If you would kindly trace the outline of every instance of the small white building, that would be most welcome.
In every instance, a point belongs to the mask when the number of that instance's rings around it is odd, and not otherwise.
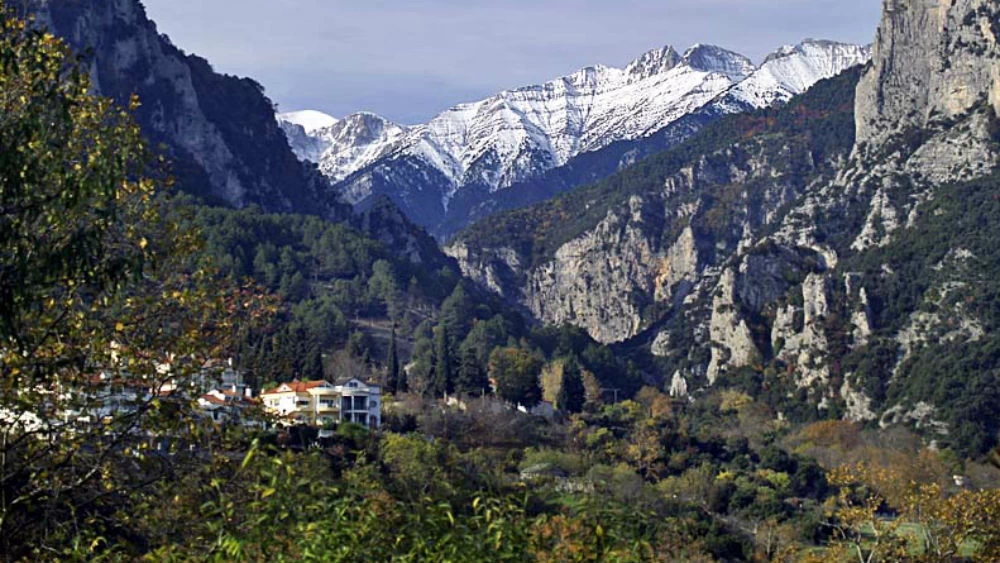
[[[341,399],[340,422],[353,422],[373,428],[381,428],[381,387],[376,385],[370,385],[354,378],[346,378],[338,381],[335,388]]]
[[[325,381],[293,381],[263,392],[261,396],[265,410],[270,413],[281,418],[288,424],[306,424],[316,426],[323,426],[330,423],[353,422],[372,428],[379,428],[381,424],[381,387],[374,385],[369,385],[355,378],[349,378],[332,383]]]
[[[241,424],[245,426],[258,426],[261,421],[255,420],[251,413],[257,411],[256,404],[247,390],[241,393],[231,389],[213,389],[200,396],[197,400],[198,407],[205,416],[215,422],[225,424]]]

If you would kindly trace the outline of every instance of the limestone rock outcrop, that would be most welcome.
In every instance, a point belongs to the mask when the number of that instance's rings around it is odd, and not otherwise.
[[[959,117],[985,98],[1000,113],[1000,47],[997,42],[1000,35],[1000,5],[991,0],[884,0],[883,14],[874,45],[871,68],[862,79],[856,99],[858,144],[881,144],[893,134],[909,128],[924,128],[934,120]]]

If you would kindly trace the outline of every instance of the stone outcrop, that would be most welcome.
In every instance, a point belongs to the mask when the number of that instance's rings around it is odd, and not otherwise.
[[[771,331],[771,339],[775,357],[781,359],[793,367],[797,377],[796,384],[802,387],[810,387],[818,383],[825,383],[829,378],[829,369],[827,355],[829,349],[824,323],[829,312],[829,276],[822,274],[809,274],[801,286],[801,306],[790,304],[778,309]]]
[[[653,247],[644,229],[644,199],[632,197],[626,214],[613,211],[592,231],[560,248],[552,261],[531,273],[523,293],[524,303],[536,317],[552,324],[571,323],[586,329],[596,341],[607,343],[623,341],[639,333],[643,326],[642,303],[634,296],[653,294],[662,259]],[[695,256],[677,256],[678,262],[685,265],[697,260]],[[663,267],[671,270],[670,264]]]
[[[991,0],[884,0],[883,17],[878,29],[873,51],[871,68],[862,79],[856,100],[857,138],[859,144],[879,145],[893,134],[909,128],[925,128],[935,119],[959,117],[985,98],[996,111],[1000,111],[1000,50],[998,45],[1000,5]]]
[[[77,52],[88,53],[95,91],[124,106],[135,93],[142,103],[134,115],[153,148],[163,146],[173,165],[172,171],[180,188],[212,201],[238,207],[256,203],[271,211],[298,211],[342,220],[349,216],[350,208],[340,203],[328,181],[313,167],[301,164],[293,153],[274,116],[273,104],[264,96],[262,86],[251,80],[216,74],[206,60],[184,53],[159,32],[138,0],[29,0],[15,4],[26,7],[41,23],[66,40]]]
[[[752,333],[737,307],[736,283],[737,279],[734,271],[728,268],[721,276],[712,305],[712,313],[710,322],[711,358],[707,371],[708,382],[712,386],[721,374],[725,373],[727,369],[747,366],[756,358],[760,358],[760,352],[755,345]]]
[[[845,401],[846,411],[845,419],[857,422],[866,422],[875,420],[879,417],[873,410],[872,399],[860,391],[854,389],[850,383],[850,377],[847,377],[840,389],[840,396]]]
[[[683,398],[688,396],[689,388],[686,380],[678,370],[673,375],[669,389],[670,396],[674,398]]]
[[[665,257],[661,262],[655,279],[654,294],[655,301],[667,301],[672,298],[684,296],[698,280],[699,266],[698,250],[693,229],[688,225],[667,252]]]
[[[493,292],[512,300],[519,294],[524,269],[519,254],[514,250],[507,247],[485,248],[471,248],[468,244],[458,243],[444,248],[445,252],[459,263],[465,276]]]
[[[861,275],[856,273],[846,273],[845,278],[845,294],[847,301],[847,305],[851,312],[851,324],[853,328],[851,347],[862,347],[868,345],[873,328],[871,307],[866,289],[861,285]]]
[[[724,378],[728,384],[756,376],[821,410],[835,408],[850,420],[937,426],[939,421],[917,382],[935,367],[906,365],[936,344],[955,350],[984,341],[989,336],[972,305],[984,298],[968,290],[986,266],[969,251],[954,247],[933,271],[891,267],[908,250],[899,246],[912,240],[939,249],[951,232],[930,220],[928,209],[956,214],[950,184],[983,178],[1000,167],[1000,47],[1000,4],[983,0],[888,0],[872,63],[858,85],[855,109],[856,142],[823,155],[810,144],[803,158],[793,133],[772,142],[752,131],[727,147],[692,155],[642,190],[622,182],[632,201],[622,200],[601,222],[563,245],[552,257],[534,265],[512,250],[489,250],[506,265],[483,269],[482,250],[469,250],[466,269],[534,311],[541,320],[576,323],[601,341],[645,346],[664,363],[663,373],[654,374],[673,395],[692,395]],[[829,96],[814,103],[830,113]],[[919,228],[944,229],[923,238]],[[648,319],[643,305],[657,314]]]

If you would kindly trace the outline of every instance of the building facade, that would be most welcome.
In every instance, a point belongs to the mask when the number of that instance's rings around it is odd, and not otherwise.
[[[299,424],[322,426],[333,423],[350,422],[357,423],[370,428],[379,428],[381,424],[381,388],[352,378],[331,383],[326,381],[294,381],[263,392],[261,396],[265,410],[290,425]]]

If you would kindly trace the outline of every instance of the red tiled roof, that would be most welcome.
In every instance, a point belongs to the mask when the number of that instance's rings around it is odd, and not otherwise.
[[[273,389],[265,391],[261,394],[266,395],[288,392],[305,392],[311,389],[323,386],[329,384],[323,380],[319,380],[317,381],[294,381],[282,385]],[[288,390],[282,390],[280,389],[285,386],[291,389]]]

